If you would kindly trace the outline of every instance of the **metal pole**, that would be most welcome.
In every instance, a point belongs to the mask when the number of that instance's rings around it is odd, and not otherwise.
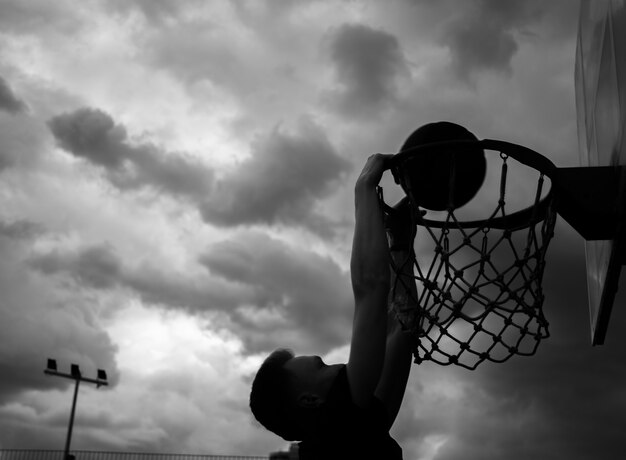
[[[63,460],[69,460],[69,453],[72,433],[76,406],[78,391],[80,382],[80,378],[75,378],[75,389],[73,397],[73,401],[72,406],[69,423],[67,435],[64,452],[64,456]]]
[[[83,381],[90,383],[95,384],[97,388],[108,385],[106,372],[102,369],[98,369],[97,378],[95,379],[87,378],[82,376],[78,365],[72,364],[71,369],[71,373],[66,373],[57,371],[57,367],[56,360],[48,358],[48,364],[44,372],[46,374],[70,379],[75,381],[75,386],[71,411],[67,435],[64,451],[64,456],[63,460],[69,460],[71,456],[69,455],[73,426],[80,382]]]

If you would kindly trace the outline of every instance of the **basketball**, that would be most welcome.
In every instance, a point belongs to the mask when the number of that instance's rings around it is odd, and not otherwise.
[[[402,185],[409,196],[408,187],[420,207],[435,211],[460,208],[469,202],[476,194],[482,185],[486,174],[486,161],[484,151],[476,146],[461,147],[427,150],[411,155],[398,172],[406,179]],[[477,137],[465,128],[455,123],[442,121],[424,125],[414,131],[407,139],[400,150],[400,153],[428,144],[452,141],[477,141]]]

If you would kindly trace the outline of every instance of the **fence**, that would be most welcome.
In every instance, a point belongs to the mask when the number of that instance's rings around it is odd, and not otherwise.
[[[247,456],[225,455],[194,455],[178,454],[156,453],[111,452],[101,451],[90,451],[72,450],[71,453],[76,460],[268,460],[269,456]],[[0,460],[63,460],[63,450],[29,450],[7,449],[0,449]]]

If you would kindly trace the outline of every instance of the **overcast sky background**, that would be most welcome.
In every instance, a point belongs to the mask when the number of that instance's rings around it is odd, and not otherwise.
[[[329,363],[346,360],[352,309],[348,264],[353,225],[353,183],[370,153],[396,151],[414,128],[431,121],[448,120],[462,124],[479,136],[520,143],[543,153],[559,166],[578,165],[573,74],[578,1],[210,1],[121,0],[101,1],[0,0],[0,448],[63,448],[73,388],[71,382],[43,375],[47,357],[56,358],[62,370],[77,362],[86,376],[106,368],[111,384],[108,388],[81,387],[72,446],[77,449],[218,454],[264,455],[288,445],[256,424],[248,409],[249,384],[262,359],[277,346],[290,346],[298,353],[320,353]],[[408,459],[615,459],[622,451],[626,418],[626,311],[616,308],[605,347],[590,347],[583,240],[561,220],[550,248],[544,284],[551,334],[533,358],[518,357],[500,365],[483,364],[475,372],[428,363],[413,367],[404,406],[392,431]],[[400,197],[386,176],[389,199]],[[616,306],[626,303],[622,290]]]

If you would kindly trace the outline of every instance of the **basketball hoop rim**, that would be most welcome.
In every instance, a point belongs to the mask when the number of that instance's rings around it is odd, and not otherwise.
[[[547,176],[551,179],[550,191],[541,199],[537,205],[533,205],[505,216],[469,221],[459,221],[455,224],[461,228],[477,228],[484,227],[487,223],[489,228],[508,230],[512,231],[533,225],[545,219],[547,215],[554,197],[554,185],[558,168],[553,162],[536,151],[520,145],[509,142],[489,139],[481,140],[459,140],[424,144],[398,152],[390,160],[390,169],[396,183],[400,183],[401,172],[399,168],[413,157],[424,154],[433,150],[437,151],[449,148],[479,148],[485,150],[496,151],[538,171],[543,175]],[[418,223],[431,227],[439,228],[449,225],[447,221],[430,220],[423,218],[418,219]]]
[[[431,150],[440,150],[446,147],[476,147],[486,150],[498,151],[512,158],[525,165],[537,170],[551,178],[553,180],[556,174],[557,167],[550,159],[531,149],[511,142],[489,139],[482,140],[466,140],[439,142],[424,144],[401,151],[397,153],[390,159],[391,169],[397,168],[401,162],[403,162],[416,155],[423,154]]]

